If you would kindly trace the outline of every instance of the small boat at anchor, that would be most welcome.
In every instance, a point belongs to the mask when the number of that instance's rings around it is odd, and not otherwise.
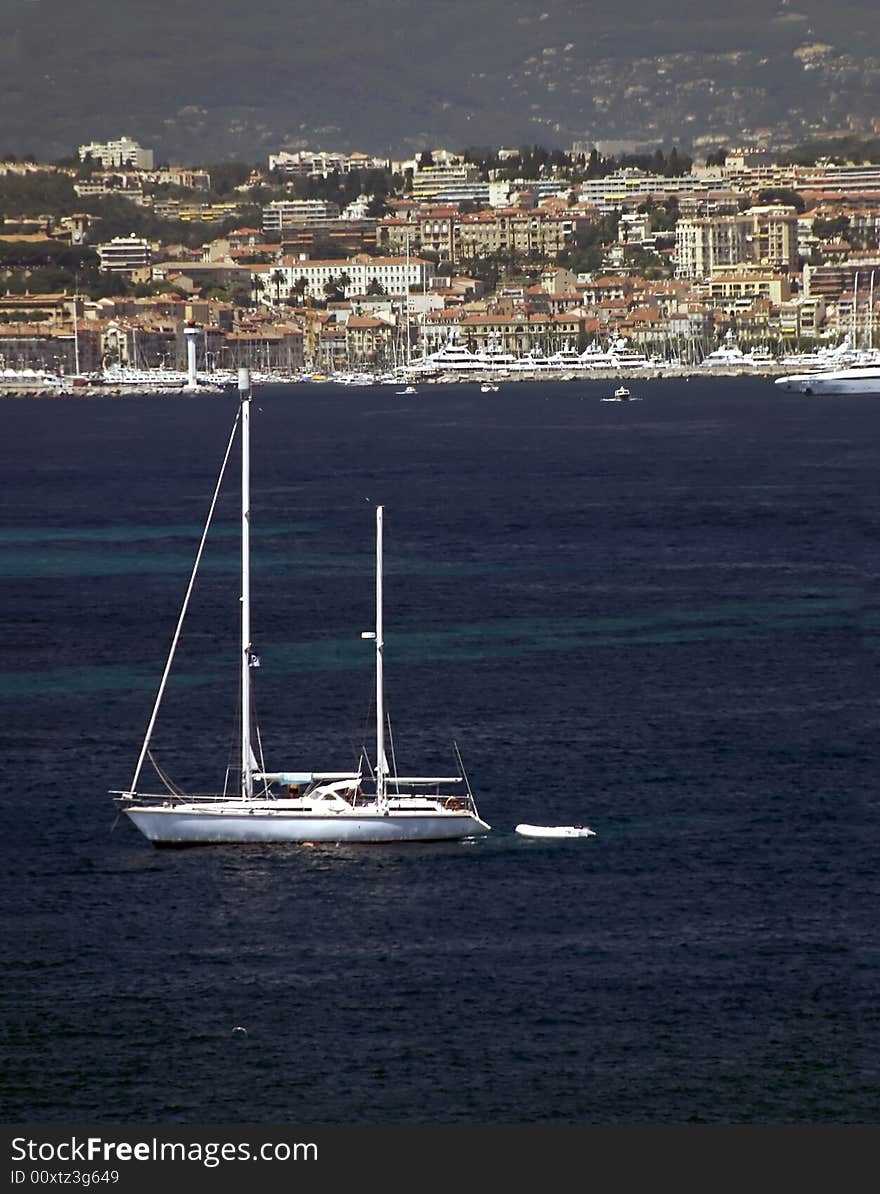
[[[533,838],[584,838],[597,836],[596,832],[588,827],[580,825],[565,826],[555,825],[537,825],[521,823],[515,826],[515,832],[522,836]]]

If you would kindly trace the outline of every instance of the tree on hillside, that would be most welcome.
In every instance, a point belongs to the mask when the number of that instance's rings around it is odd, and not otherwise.
[[[12,174],[0,175],[0,217],[18,217],[42,214],[49,212],[59,215],[67,215],[77,210],[80,202],[73,187],[73,181],[68,175],[39,170],[20,175]]]
[[[850,233],[850,218],[845,215],[832,218],[817,218],[813,221],[812,230],[815,236],[824,241],[848,241]]]
[[[781,204],[795,207],[798,212],[803,212],[806,207],[805,201],[799,193],[788,188],[776,187],[760,191],[758,197],[758,205],[765,205]]]
[[[250,176],[251,168],[242,162],[221,162],[206,165],[199,167],[209,173],[211,181],[211,193],[218,199],[236,196],[236,187],[244,184]]]

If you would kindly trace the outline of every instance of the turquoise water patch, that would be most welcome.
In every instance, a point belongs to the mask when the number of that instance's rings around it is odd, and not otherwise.
[[[203,530],[203,526],[189,525],[149,525],[107,528],[91,527],[61,528],[57,527],[22,527],[0,528],[0,547],[22,544],[53,543],[127,543],[145,541],[159,541],[173,539],[186,539],[198,543]],[[260,527],[261,536],[313,533],[318,525],[309,523],[284,523]],[[240,533],[240,524],[216,522],[211,529],[211,537],[238,537]]]
[[[781,633],[802,633],[850,625],[857,631],[862,626],[860,604],[854,595],[706,607],[702,610],[670,609],[613,618],[519,619],[485,623],[467,623],[429,631],[392,631],[386,635],[388,659],[406,662],[492,659],[538,653],[571,652],[600,647],[665,646],[713,641],[750,641]],[[61,668],[38,672],[0,672],[0,696],[126,691],[156,688],[162,663],[135,665]],[[359,643],[354,635],[308,643],[261,643],[260,653],[264,666],[276,675],[372,669],[375,655],[371,645]],[[186,672],[173,672],[173,685],[193,686],[224,681],[216,660],[188,660]]]

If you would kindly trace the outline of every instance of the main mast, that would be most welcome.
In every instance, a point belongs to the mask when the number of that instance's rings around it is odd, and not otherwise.
[[[242,448],[241,477],[241,636],[240,649],[241,691],[241,764],[240,789],[242,798],[246,800],[253,797],[250,676],[251,658],[250,594],[250,541],[249,528],[250,506],[250,430],[249,426],[251,389],[249,369],[243,368],[239,370],[238,386],[241,405],[241,444]]]
[[[376,748],[377,752],[376,775],[376,792],[379,811],[384,814],[387,810],[387,767],[384,743],[384,690],[383,657],[384,644],[383,633],[383,505],[376,508],[376,620],[375,627],[376,649]]]

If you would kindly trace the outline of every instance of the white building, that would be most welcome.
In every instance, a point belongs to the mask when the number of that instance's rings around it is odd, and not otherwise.
[[[153,150],[143,148],[136,142],[124,136],[118,140],[105,143],[94,142],[79,147],[79,158],[84,161],[87,157],[100,161],[105,168],[129,166],[144,170],[153,170]]]
[[[133,234],[128,237],[118,237],[108,242],[94,246],[99,256],[101,270],[113,272],[130,272],[151,265],[153,254],[152,243]]]
[[[680,278],[705,279],[711,276],[713,269],[736,265],[747,259],[745,226],[737,217],[715,217],[711,218],[680,219],[676,226],[675,261],[675,275]]]
[[[290,200],[276,200],[263,207],[262,220],[263,231],[267,233],[280,232],[286,228],[317,221],[340,219],[340,207],[336,202],[320,199],[294,199]]]
[[[280,264],[254,269],[252,279],[259,279],[263,287],[263,301],[271,302],[275,296],[325,299],[327,283],[336,283],[345,295],[366,295],[372,283],[378,283],[388,295],[400,295],[412,290],[420,291],[429,289],[435,272],[434,263],[417,257],[372,257],[365,254],[347,259],[314,259],[285,256]]]
[[[386,160],[358,152],[347,153],[305,150],[298,151],[282,151],[268,156],[268,170],[276,170],[287,177],[327,176],[332,173],[346,174],[356,170],[386,169],[387,164]]]
[[[665,176],[647,173],[637,169],[625,169],[614,174],[599,178],[585,180],[579,184],[579,200],[606,212],[636,206],[652,195],[684,195],[705,194],[724,185],[722,171],[691,173],[681,176]]]
[[[675,232],[675,270],[677,278],[708,279],[716,269],[751,262],[781,269],[796,269],[798,265],[798,220],[795,208],[784,205],[770,205],[750,208],[738,215],[678,219]]]
[[[414,198],[418,200],[435,200],[441,195],[461,194],[463,186],[480,182],[480,171],[476,165],[463,163],[417,167],[413,174],[412,186]],[[482,184],[481,191],[485,188],[485,201],[488,201],[488,184]]]

